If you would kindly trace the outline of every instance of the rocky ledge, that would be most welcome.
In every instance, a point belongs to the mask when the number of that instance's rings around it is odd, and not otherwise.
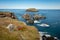
[[[13,14],[15,13],[9,12],[0,12],[0,18],[9,17],[13,19],[16,19],[15,15]]]

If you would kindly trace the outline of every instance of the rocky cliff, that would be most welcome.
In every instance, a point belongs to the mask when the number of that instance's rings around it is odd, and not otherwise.
[[[1,18],[0,19],[0,40],[40,40],[40,38],[38,30],[33,26],[29,26],[27,25],[23,22],[16,20],[18,19],[13,19],[10,17],[10,13],[9,16],[6,14],[8,17],[6,18],[7,17]],[[9,24],[11,24],[15,25],[15,29],[11,32],[6,28]],[[19,27],[18,26],[23,28],[19,30],[16,28]]]

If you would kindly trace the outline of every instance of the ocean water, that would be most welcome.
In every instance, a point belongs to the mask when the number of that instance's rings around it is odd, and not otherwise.
[[[37,24],[33,24],[33,26],[34,26],[40,31],[45,32],[49,32],[47,33],[53,36],[58,37],[60,40],[60,10],[47,10],[43,9],[45,10],[40,9],[39,12],[36,12],[40,15],[46,16],[46,19],[42,20],[39,20],[41,25],[41,23],[46,23],[50,25],[50,27],[42,27]],[[13,12],[19,21],[23,21],[26,22],[22,17],[23,14],[27,13],[25,9],[0,9],[0,11],[5,12],[3,11],[9,12]],[[32,13],[31,11],[30,13],[32,16],[34,12]]]

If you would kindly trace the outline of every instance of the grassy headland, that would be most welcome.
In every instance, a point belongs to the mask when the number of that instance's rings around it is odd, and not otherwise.
[[[13,19],[10,17],[2,17],[4,18],[0,18],[0,40],[40,40],[39,36],[40,38],[38,30],[33,26],[29,26],[27,25],[23,22],[16,20],[18,19]],[[12,32],[10,32],[6,27],[10,24],[12,24],[16,26],[16,27],[20,26],[24,28],[21,30],[15,30]]]

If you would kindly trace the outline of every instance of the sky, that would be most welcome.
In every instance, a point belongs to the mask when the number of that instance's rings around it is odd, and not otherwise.
[[[0,9],[24,9],[31,8],[44,9],[60,9],[60,0],[0,0]]]

